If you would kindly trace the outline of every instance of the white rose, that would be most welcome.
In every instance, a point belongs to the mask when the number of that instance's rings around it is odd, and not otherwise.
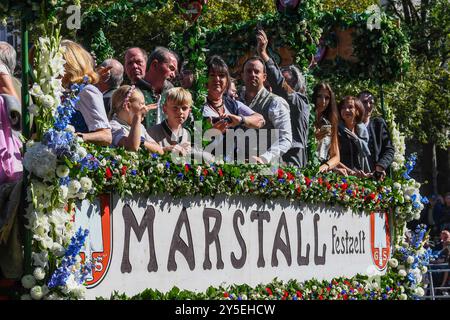
[[[421,272],[424,274],[427,273],[428,270],[426,266],[424,266],[421,268]]]
[[[162,173],[164,170],[164,165],[162,163],[158,163],[157,166],[157,168],[158,172]]]
[[[400,183],[396,182],[393,184],[393,188],[396,190],[402,189],[401,188],[401,187]]]
[[[404,277],[406,277],[407,274],[405,270],[401,269],[403,270],[399,270],[398,272],[399,276]]]
[[[42,299],[43,295],[42,289],[41,286],[34,286],[31,290],[30,292],[31,296],[34,300],[38,300]]]
[[[397,268],[398,264],[398,260],[394,258],[390,259],[389,260],[389,265],[393,268]]]
[[[34,83],[30,91],[30,94],[37,97],[43,96],[43,93],[42,89],[39,84],[35,83]]]
[[[58,177],[63,178],[68,176],[70,172],[70,169],[65,165],[59,165],[56,169],[56,173]]]
[[[423,288],[419,287],[415,289],[415,294],[420,297],[424,295],[425,292],[424,292]]]
[[[83,191],[89,191],[92,187],[92,182],[90,178],[86,177],[82,177],[80,180],[81,188]]]
[[[401,295],[400,293],[399,299],[402,300],[407,300],[407,295],[403,293]]]
[[[77,180],[71,180],[68,187],[69,189],[69,193],[73,195],[74,194],[78,193],[79,189],[80,191],[81,186],[80,182]]]
[[[34,287],[36,283],[36,280],[34,276],[29,274],[22,277],[21,282],[23,287],[27,289],[30,289]]]
[[[35,278],[35,279],[39,281],[39,280],[43,280],[45,277],[45,271],[41,268],[39,267],[34,270],[33,275]]]
[[[415,263],[414,262],[415,258],[412,256],[408,256],[407,261],[405,261],[409,264]]]

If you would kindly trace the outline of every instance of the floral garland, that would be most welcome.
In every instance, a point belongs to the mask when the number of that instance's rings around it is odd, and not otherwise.
[[[49,36],[41,37],[37,48],[35,77],[40,81],[34,84],[31,91],[35,104],[30,107],[30,112],[40,119],[36,121],[37,135],[40,142],[28,141],[23,163],[30,175],[30,187],[27,197],[30,204],[26,216],[28,223],[25,227],[32,231],[32,257],[33,273],[25,275],[22,279],[22,284],[25,289],[30,289],[30,293],[22,295],[22,299],[55,299],[60,297],[73,298],[82,298],[85,292],[84,281],[91,268],[89,262],[82,263],[79,253],[87,233],[81,229],[74,233],[71,210],[65,210],[69,199],[80,198],[92,188],[87,182],[68,181],[69,168],[61,163],[82,162],[87,153],[68,125],[78,99],[77,95],[85,85],[73,85],[70,92],[63,95],[63,89],[59,77],[64,75],[64,62],[60,45],[59,30]]]

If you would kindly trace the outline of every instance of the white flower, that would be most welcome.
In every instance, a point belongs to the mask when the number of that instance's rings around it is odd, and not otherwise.
[[[41,178],[45,181],[51,180],[55,175],[56,164],[57,158],[55,154],[45,146],[40,143],[41,142],[36,142],[29,148],[25,154],[23,162],[24,167],[30,172]]]
[[[390,259],[389,260],[389,265],[393,268],[397,268],[398,264],[398,260],[394,258]]]
[[[405,261],[409,264],[415,263],[414,262],[415,258],[412,256],[408,256],[407,260]]]
[[[34,287],[36,283],[36,280],[34,276],[29,274],[24,276],[23,276],[21,280],[22,286],[27,289],[30,289]]]
[[[74,195],[74,194],[78,193],[81,187],[81,185],[79,181],[77,180],[71,180],[68,185],[69,193],[70,194]]]
[[[59,191],[60,199],[65,200],[67,199],[68,195],[68,187],[63,185],[59,187]]]
[[[32,254],[33,266],[36,266],[44,268],[47,266],[48,262],[48,253],[47,251],[43,251],[39,253],[37,253],[33,252]]]
[[[406,277],[407,274],[405,270],[403,269],[398,271],[399,276],[404,277]]]
[[[39,267],[34,270],[33,275],[35,278],[35,279],[39,281],[39,280],[43,280],[45,277],[45,271],[41,268]]]
[[[407,295],[403,293],[399,295],[399,299],[402,300],[407,300]]]
[[[79,299],[83,299],[85,297],[86,291],[86,287],[82,285],[79,285],[71,291],[75,298]]]
[[[23,300],[32,300],[32,299],[31,295],[27,294],[23,294],[25,295],[22,295],[20,299]]]
[[[70,125],[67,125],[65,129],[65,131],[73,133],[75,133],[75,129],[74,126]]]
[[[427,272],[428,270],[426,266],[422,266],[421,270],[422,274],[428,273]]]
[[[415,294],[420,297],[424,295],[424,293],[425,293],[423,288],[419,287],[415,289]]]
[[[52,253],[59,257],[63,256],[65,253],[65,251],[64,247],[60,244],[56,242],[54,242],[52,247],[51,249]]]
[[[81,188],[83,191],[89,191],[92,187],[92,182],[90,178],[86,177],[82,177],[80,180]]]
[[[162,173],[164,170],[164,165],[162,163],[158,163],[157,166],[157,168],[158,172]]]
[[[71,292],[78,287],[78,284],[75,279],[73,274],[71,274],[68,278],[64,287],[62,288],[62,292],[65,294],[67,294]]]
[[[63,178],[68,176],[70,172],[70,169],[65,165],[59,165],[56,169],[56,173],[58,177]]]
[[[53,97],[53,96],[50,95],[46,95],[40,98],[44,108],[53,109],[55,107],[56,101]]]
[[[30,292],[31,296],[34,300],[38,300],[42,299],[43,295],[42,289],[41,286],[34,286],[31,290]]]
[[[30,94],[37,97],[43,96],[43,93],[42,89],[39,84],[35,83],[34,83],[30,91]]]
[[[80,147],[77,148],[77,154],[78,154],[80,158],[82,158],[86,157],[87,153],[86,149],[85,148],[80,146]]]

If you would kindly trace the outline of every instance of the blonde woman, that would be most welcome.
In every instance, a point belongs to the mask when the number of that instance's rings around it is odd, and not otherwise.
[[[76,111],[71,120],[71,124],[75,127],[76,134],[81,137],[87,142],[103,146],[107,146],[111,144],[112,140],[111,127],[108,120],[103,101],[103,95],[94,84],[98,82],[99,76],[94,70],[94,64],[92,56],[78,43],[68,40],[63,40],[60,45],[64,48],[65,70],[65,74],[62,80],[62,85],[69,90],[72,84],[81,84],[87,82],[87,84],[79,94],[79,100],[75,106]]]

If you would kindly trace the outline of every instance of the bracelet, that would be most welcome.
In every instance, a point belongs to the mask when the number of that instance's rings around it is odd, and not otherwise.
[[[329,167],[327,168],[330,168],[330,164],[329,166],[328,162],[323,163]]]
[[[241,119],[239,124],[241,125],[245,125],[245,120],[244,116],[241,115],[240,117]]]

